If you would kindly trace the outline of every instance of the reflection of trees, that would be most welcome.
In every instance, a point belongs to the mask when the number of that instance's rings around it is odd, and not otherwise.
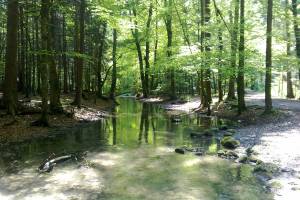
[[[211,136],[207,136],[200,139],[196,139],[195,143],[199,146],[203,148],[204,151],[208,151],[210,146],[216,143],[215,139]],[[208,129],[212,127],[213,125],[213,118],[201,115],[202,114],[197,114],[197,119],[196,121],[198,126],[205,128],[203,129]],[[217,147],[218,149],[218,146]]]
[[[113,135],[113,145],[116,145],[117,143],[117,137],[116,122],[117,124],[116,119],[116,114],[115,116],[116,112],[116,108],[115,105],[112,109],[112,115],[113,113],[112,120]]]
[[[143,103],[142,108],[140,124],[139,138],[138,139],[140,144],[142,142],[143,132],[144,134],[144,139],[146,144],[148,144],[148,140],[149,126],[149,112],[150,108],[149,110],[150,105],[146,103]]]
[[[154,113],[156,113],[156,111],[154,112],[152,104],[148,105],[150,106],[151,119],[151,123],[153,134],[153,144],[156,144],[156,128],[155,121],[155,117]]]

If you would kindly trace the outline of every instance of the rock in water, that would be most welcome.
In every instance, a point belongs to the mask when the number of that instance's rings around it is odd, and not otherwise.
[[[210,137],[208,136],[213,136],[213,131],[212,131],[208,129],[206,130],[205,130],[203,134],[205,134],[203,135]]]
[[[219,128],[219,130],[227,130],[228,129],[227,125],[221,125]]]
[[[181,148],[177,148],[176,147],[175,152],[181,154],[185,154],[185,149]]]
[[[193,138],[196,138],[204,136],[201,134],[196,132],[192,132],[191,134],[190,132],[190,136]]]
[[[240,147],[240,142],[232,137],[230,136],[226,137],[224,137],[221,142],[222,146],[224,146],[226,148],[230,149],[234,149],[238,147],[239,145]]]
[[[224,135],[225,137],[232,136],[233,136],[233,133],[229,132],[225,132]]]
[[[273,174],[278,173],[280,169],[279,168],[278,166],[272,163],[261,163],[259,164],[254,168],[254,172],[263,172]]]
[[[237,153],[233,151],[229,150],[219,150],[217,153],[218,157],[220,157],[226,159],[234,159],[234,160],[238,158],[239,157]]]

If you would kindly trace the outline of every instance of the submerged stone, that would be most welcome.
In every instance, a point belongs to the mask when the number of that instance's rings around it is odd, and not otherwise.
[[[219,130],[227,130],[228,129],[227,125],[221,125],[219,128]]]
[[[176,148],[175,151],[176,153],[183,154],[190,152],[190,153],[194,153],[194,155],[200,156],[204,155],[204,151],[203,148],[197,147],[183,147],[179,148]]]
[[[263,162],[261,160],[253,156],[250,156],[249,159],[250,162],[257,164],[261,164]]]
[[[209,129],[206,130],[202,133],[206,136],[213,136],[214,133],[212,133],[214,132]]]
[[[208,130],[204,130],[203,132],[191,132],[190,135],[192,138],[196,138],[207,137],[213,136],[214,132],[209,129],[206,129]]]
[[[233,134],[236,133],[236,130],[234,129],[229,129],[226,131]]]
[[[225,132],[224,135],[225,137],[229,136],[233,136],[233,133],[229,132]]]
[[[209,129],[211,130],[210,131],[214,132],[218,132],[220,130],[218,128],[214,127]]]
[[[241,163],[245,164],[249,162],[249,160],[247,156],[242,156],[239,160],[238,162]]]
[[[232,137],[230,136],[226,136],[228,137],[224,137],[221,142],[222,146],[224,146],[226,148],[230,149],[234,149],[238,147],[239,145],[240,147],[240,142]]]
[[[177,148],[176,147],[175,152],[181,154],[185,154],[185,149],[181,148]]]
[[[196,132],[192,132],[191,134],[190,132],[190,136],[193,138],[202,137],[204,136],[200,133]]]

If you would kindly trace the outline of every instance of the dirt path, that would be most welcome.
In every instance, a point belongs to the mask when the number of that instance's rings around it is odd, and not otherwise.
[[[289,113],[289,117],[279,122],[278,121],[267,124],[253,125],[239,129],[236,137],[241,141],[241,145],[245,147],[252,147],[259,153],[258,157],[265,162],[271,162],[280,166],[285,171],[278,177],[271,181],[276,183],[278,188],[275,195],[275,199],[286,199],[293,200],[299,199],[300,195],[300,121],[300,101],[281,99],[277,97],[274,97],[273,102],[273,107],[283,110]],[[247,95],[246,99],[247,105],[257,105],[264,106],[264,94],[260,93],[252,93]]]

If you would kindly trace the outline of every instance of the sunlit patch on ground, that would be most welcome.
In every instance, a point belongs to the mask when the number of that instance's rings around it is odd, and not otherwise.
[[[195,97],[191,99],[188,102],[180,104],[169,104],[169,103],[164,105],[163,107],[168,110],[176,110],[181,111],[188,112],[192,110],[197,109],[200,105],[200,99],[199,97]]]

